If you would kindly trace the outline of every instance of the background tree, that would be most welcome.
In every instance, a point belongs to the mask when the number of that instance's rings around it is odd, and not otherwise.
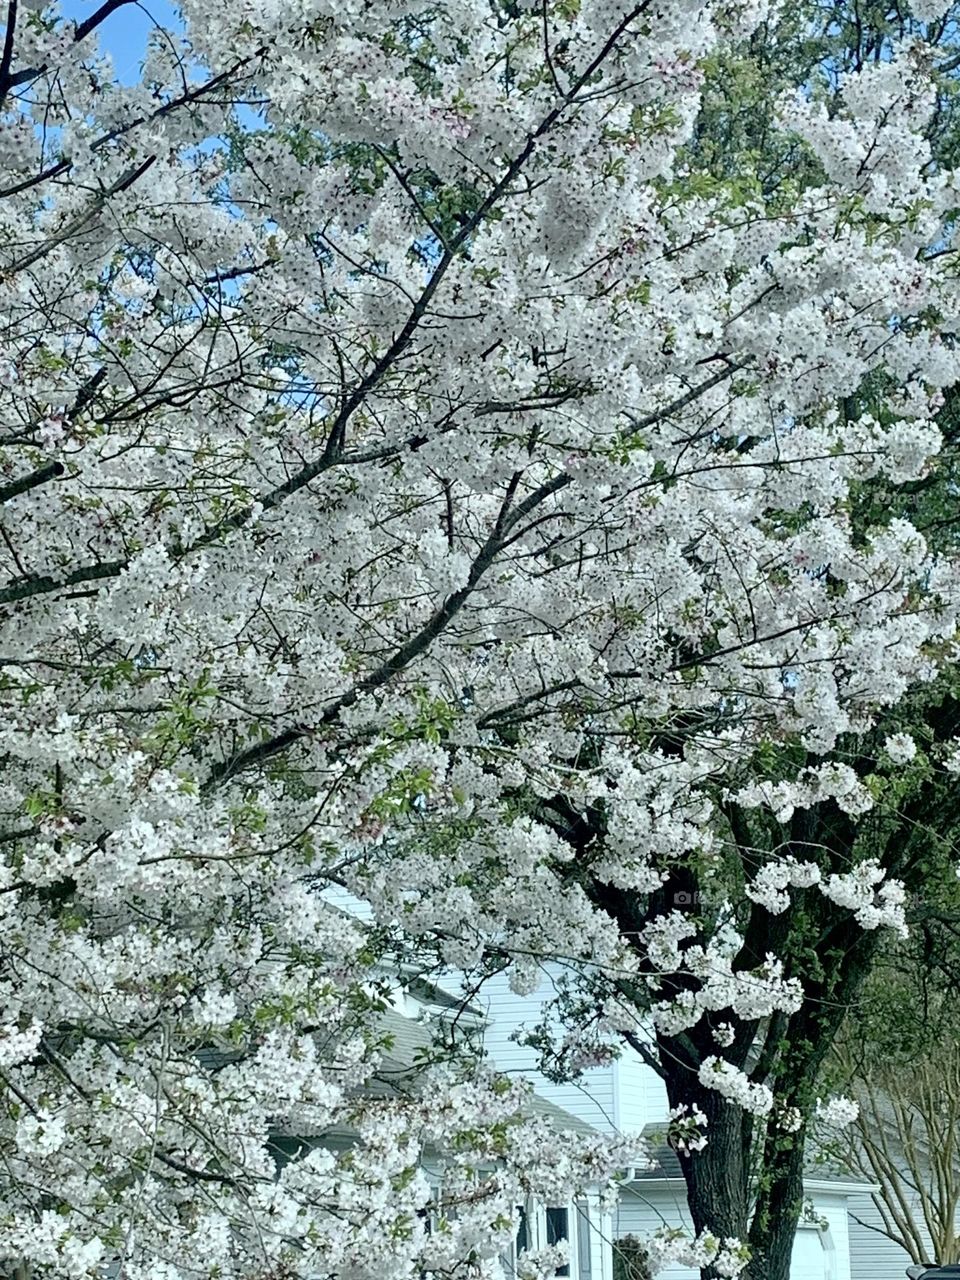
[[[867,1054],[857,1054],[851,1045],[842,1044],[836,1055],[835,1075],[847,1078],[847,1092],[860,1108],[858,1117],[839,1139],[828,1132],[825,1147],[844,1167],[861,1175],[879,1188],[871,1197],[880,1214],[883,1233],[903,1248],[915,1262],[933,1265],[960,1261],[957,1217],[960,1206],[960,1148],[958,1144],[960,1077],[960,1042],[955,1031],[938,1037],[937,1042],[900,1055],[899,1060],[878,1061],[873,1045]],[[914,992],[899,992],[908,999]]]
[[[910,936],[885,947],[856,1004],[848,1011],[843,1029],[824,1067],[822,1087],[846,1094],[860,1106],[856,1121],[840,1132],[823,1123],[815,1127],[820,1159],[860,1174],[879,1187],[872,1197],[882,1220],[879,1228],[919,1263],[950,1262],[960,1259],[956,1218],[960,1203],[960,1156],[957,1107],[960,1034],[956,1016],[958,968],[957,910],[960,903],[955,866],[956,831],[942,822],[936,800],[927,829],[928,853],[924,883],[909,904]],[[944,792],[956,786],[950,774],[940,782]]]

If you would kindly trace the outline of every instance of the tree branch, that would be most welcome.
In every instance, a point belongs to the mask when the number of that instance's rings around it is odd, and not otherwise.
[[[54,461],[5,486],[0,486],[0,505],[12,498],[30,490],[38,487],[64,474],[65,468],[60,462]]]
[[[10,71],[12,62],[18,6],[18,0],[8,0],[7,16],[3,52],[0,61],[0,109],[5,102],[11,86],[11,78]]]
[[[73,38],[73,44],[79,43],[91,33],[117,9],[129,3],[136,3],[138,0],[106,0],[102,6],[76,27]],[[45,63],[38,67],[26,68],[8,76],[6,88],[14,87],[28,82],[45,73],[50,67]],[[16,0],[10,0],[14,8]]]

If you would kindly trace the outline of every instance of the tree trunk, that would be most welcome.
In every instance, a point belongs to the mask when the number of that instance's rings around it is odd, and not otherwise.
[[[790,1280],[793,1245],[803,1203],[803,1179],[805,1135],[803,1130],[791,1136],[793,1144],[788,1147],[781,1142],[768,1140],[762,1181],[759,1188],[748,1239],[752,1257],[742,1280]]]
[[[798,1109],[804,1121],[796,1133],[786,1133],[770,1126],[765,1134],[748,1241],[753,1255],[743,1280],[789,1280],[794,1240],[803,1202],[803,1179],[807,1124],[815,1108],[816,1088],[824,1058],[837,1037],[845,1013],[859,993],[872,964],[882,935],[879,930],[867,934],[851,919],[841,917],[824,936],[832,941],[823,951],[818,981],[804,974],[807,1002],[787,1023],[772,1080],[781,1105]]]
[[[671,1105],[695,1103],[706,1115],[708,1142],[705,1148],[688,1156],[677,1153],[686,1183],[688,1204],[695,1234],[707,1231],[721,1239],[731,1237],[745,1240],[749,1221],[749,1157],[751,1117],[712,1090],[701,1089],[686,1071],[679,1071],[667,1083]],[[711,1266],[701,1271],[702,1280],[715,1280],[717,1273]]]

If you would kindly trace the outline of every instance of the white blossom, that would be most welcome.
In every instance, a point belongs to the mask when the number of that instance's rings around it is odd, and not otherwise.
[[[906,733],[898,733],[889,736],[885,739],[884,746],[887,755],[894,764],[905,764],[915,757],[917,750],[916,744],[912,736]]]
[[[830,1128],[843,1128],[856,1121],[859,1115],[859,1105],[854,1101],[845,1097],[836,1096],[825,1100],[817,1099],[816,1110],[817,1119]]]
[[[754,1115],[765,1116],[769,1114],[774,1104],[774,1097],[767,1085],[751,1082],[742,1070],[718,1057],[714,1056],[705,1059],[701,1064],[697,1075],[702,1085],[716,1090],[725,1098]]]

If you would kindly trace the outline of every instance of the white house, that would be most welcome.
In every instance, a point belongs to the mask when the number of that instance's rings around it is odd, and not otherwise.
[[[851,1280],[903,1280],[912,1260],[905,1250],[883,1232],[883,1217],[871,1193],[864,1189],[859,1195],[851,1196],[848,1203],[851,1273]]]
[[[544,966],[541,985],[527,997],[512,993],[505,977],[498,976],[486,983],[479,1001],[485,1017],[485,1046],[499,1070],[529,1077],[537,1094],[602,1132],[644,1132],[651,1137],[667,1125],[669,1108],[663,1081],[629,1048],[607,1065],[589,1069],[578,1083],[554,1083],[537,1072],[535,1051],[517,1043],[514,1033],[537,1022],[543,1008],[555,994],[550,966]],[[798,1231],[794,1247],[791,1280],[903,1280],[904,1273],[853,1272],[848,1208],[852,1197],[861,1204],[868,1189],[862,1181],[819,1174],[805,1179],[808,1210]],[[663,1225],[690,1225],[680,1164],[672,1150],[662,1143],[651,1152],[658,1167],[635,1171],[622,1193],[613,1225],[614,1238],[630,1235],[647,1236]],[[696,1271],[672,1266],[661,1273],[664,1280],[698,1280]]]
[[[535,1091],[533,1105],[560,1127],[590,1128],[603,1133],[640,1132],[651,1138],[656,1168],[635,1170],[624,1187],[613,1218],[602,1217],[596,1196],[567,1206],[526,1205],[518,1249],[568,1240],[571,1264],[561,1274],[568,1280],[613,1280],[613,1240],[629,1235],[648,1236],[662,1226],[690,1226],[682,1173],[674,1151],[654,1138],[667,1125],[669,1108],[663,1081],[629,1048],[605,1066],[589,1069],[577,1083],[548,1081],[536,1068],[536,1051],[516,1042],[515,1033],[538,1022],[544,1007],[556,995],[552,966],[544,965],[540,986],[526,997],[514,994],[503,974],[490,978],[473,1001],[472,1015],[483,1028],[484,1046],[497,1069],[529,1079]],[[812,1172],[804,1181],[807,1205],[794,1245],[790,1280],[903,1280],[909,1259],[890,1242],[860,1224],[870,1205],[870,1185],[855,1178]],[[411,984],[397,991],[396,1010],[407,1026],[400,1028],[400,1042],[425,1034],[415,1021],[425,1008],[442,1015],[444,1004],[459,1010],[463,1002],[439,987]],[[361,917],[368,914],[368,907],[340,891],[328,893],[329,900]],[[664,1269],[658,1280],[699,1280],[695,1271],[677,1266]],[[517,1248],[503,1267],[509,1276],[516,1259]],[[457,975],[451,974],[447,984],[452,992],[457,988]]]

